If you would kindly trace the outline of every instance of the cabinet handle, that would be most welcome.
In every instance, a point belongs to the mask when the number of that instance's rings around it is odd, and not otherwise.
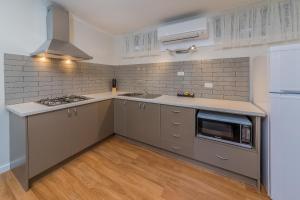
[[[180,111],[173,110],[172,112],[175,113],[180,113]]]
[[[182,123],[177,122],[173,122],[173,125],[179,126],[177,125],[182,125]]]
[[[182,137],[179,135],[181,134],[173,134],[173,137],[178,138]]]
[[[139,109],[141,109],[141,103],[139,103]]]
[[[143,104],[143,109],[147,108],[146,107],[146,104],[144,102]]]
[[[221,156],[217,154],[216,153],[216,157],[222,160],[229,160],[229,158],[226,158]]]
[[[123,105],[127,104],[126,103],[126,101],[123,101]]]
[[[78,114],[77,109],[78,108],[74,108],[73,110],[76,116],[77,116],[77,112]]]
[[[176,146],[172,146],[172,149],[176,150],[180,150],[180,147]]]
[[[69,108],[67,109],[68,117],[71,117],[72,115],[72,114]]]

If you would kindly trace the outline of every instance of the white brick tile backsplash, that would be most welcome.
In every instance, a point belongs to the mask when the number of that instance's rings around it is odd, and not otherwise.
[[[163,94],[176,95],[179,89],[189,90],[190,91],[195,92],[197,97],[223,99],[249,101],[249,58],[231,58],[229,59],[217,59],[197,61],[188,61],[184,62],[151,64],[129,65],[119,66],[114,67],[120,89],[128,91],[142,91],[145,89]],[[210,90],[207,90],[204,86],[204,82],[212,82],[214,87]],[[181,77],[176,76],[178,71],[184,71],[185,75]],[[139,79],[145,80],[147,84],[145,84]]]
[[[110,90],[110,84],[114,74],[114,69],[112,66],[84,63],[75,63],[71,65],[65,65],[61,61],[53,59],[43,62],[37,59],[26,56],[22,56],[10,54],[5,54],[4,58],[5,68],[5,94],[6,104],[12,104],[39,100],[42,98],[73,94],[85,94],[88,90],[90,93],[105,92]],[[104,75],[106,78],[102,79]]]
[[[41,98],[72,94],[84,94],[110,91],[111,83],[111,79],[116,75],[119,90],[128,91],[143,91],[146,89],[150,92],[171,95],[175,95],[180,90],[188,90],[194,92],[197,97],[249,101],[249,58],[216,59],[196,61],[170,62],[151,64],[128,65],[122,66],[111,66],[98,64],[84,63],[74,63],[71,65],[66,65],[61,61],[53,59],[42,62],[38,59],[19,55],[5,54],[5,80],[6,104],[23,103],[21,102],[35,101]],[[214,88],[210,89],[204,88],[204,82],[213,83]],[[184,76],[176,76],[179,71],[185,72]]]

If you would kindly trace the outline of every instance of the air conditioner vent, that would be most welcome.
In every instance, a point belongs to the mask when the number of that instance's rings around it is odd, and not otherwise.
[[[161,44],[161,50],[168,50],[176,48],[188,48],[193,45],[198,46],[206,46],[211,45],[212,42],[209,39],[208,23],[207,18],[199,18],[195,19],[185,21],[169,24],[161,26],[158,29],[158,39]]]
[[[182,42],[188,40],[193,40],[197,39],[200,40],[204,40],[209,38],[207,26],[207,19],[205,18],[198,18],[200,19],[196,19],[177,23],[161,26],[158,30],[158,40],[164,43],[173,42]]]

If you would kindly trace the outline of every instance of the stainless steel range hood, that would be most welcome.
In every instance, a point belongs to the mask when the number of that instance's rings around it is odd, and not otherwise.
[[[69,14],[67,10],[60,6],[55,4],[48,7],[47,20],[47,41],[36,51],[31,54],[31,56],[39,56],[43,57],[44,56],[50,58],[66,59],[75,60],[85,60],[92,59],[92,57],[88,55],[84,52],[69,42]]]

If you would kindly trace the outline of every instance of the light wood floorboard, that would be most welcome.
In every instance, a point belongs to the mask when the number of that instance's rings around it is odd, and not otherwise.
[[[33,183],[31,189],[25,193],[11,172],[0,175],[0,199],[3,200],[108,200],[215,200],[267,200],[269,199],[264,192],[258,193],[255,188],[225,177],[216,174],[198,166],[160,154],[156,153],[152,151],[129,143],[123,139],[118,137],[113,137],[92,148],[37,180]]]

